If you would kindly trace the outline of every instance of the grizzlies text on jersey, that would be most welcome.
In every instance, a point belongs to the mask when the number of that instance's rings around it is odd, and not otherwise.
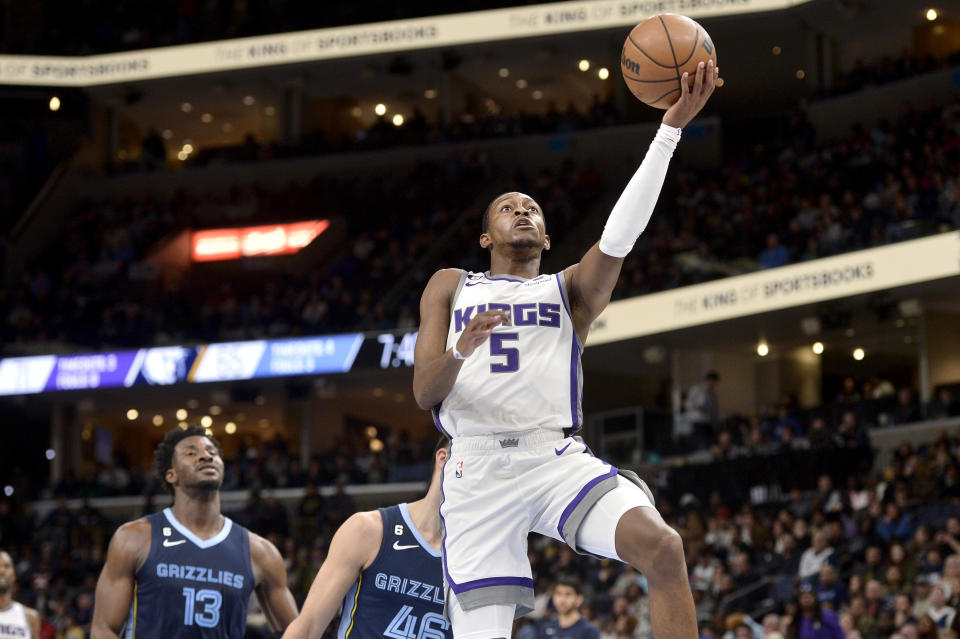
[[[371,639],[385,637],[391,639],[452,639],[448,621],[443,617],[444,597],[442,574],[441,553],[428,545],[412,522],[406,503],[379,509],[383,522],[383,534],[379,551],[375,559],[345,596],[337,639]]]
[[[175,518],[168,507],[161,512],[146,516],[151,525],[151,544],[148,558],[136,575],[133,603],[124,633],[127,639],[203,638],[242,639],[245,633],[248,601],[255,585],[251,559],[248,531],[225,517],[221,532],[209,540],[201,540]]]
[[[581,401],[582,379],[580,359],[582,347],[573,325],[564,274],[544,275],[528,280],[514,276],[464,272],[453,298],[446,348],[453,347],[473,316],[487,310],[503,309],[510,312],[510,323],[497,326],[487,341],[465,360],[450,393],[433,411],[438,428],[454,439],[458,437],[520,432],[532,429],[566,429],[567,434],[579,430],[582,420]]]

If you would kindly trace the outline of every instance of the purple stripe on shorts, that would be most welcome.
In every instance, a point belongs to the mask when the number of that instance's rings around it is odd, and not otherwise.
[[[616,475],[619,470],[615,467],[611,466],[610,471],[593,479],[584,486],[575,497],[567,506],[562,513],[558,525],[558,532],[563,540],[566,541],[563,535],[563,528],[567,520],[577,506],[589,492],[591,489],[602,481]]]
[[[443,486],[443,482],[445,475],[445,461],[444,466],[441,472],[441,482],[440,486],[441,492],[441,503],[438,512],[440,516],[442,524],[441,557],[444,572],[447,582],[453,587],[453,581],[449,574],[447,567],[447,552],[445,547],[445,543],[447,535],[447,528],[442,513],[442,507],[445,502],[445,495]],[[448,450],[447,462],[451,459],[453,442],[451,441]]]
[[[435,406],[431,411],[435,425],[440,432],[445,436],[452,439],[450,435],[445,429],[442,424],[439,414],[442,403]]]
[[[490,577],[467,582],[457,585],[450,581],[452,589],[456,594],[480,588],[500,586],[517,586],[533,588],[534,584],[532,578],[518,577]]]

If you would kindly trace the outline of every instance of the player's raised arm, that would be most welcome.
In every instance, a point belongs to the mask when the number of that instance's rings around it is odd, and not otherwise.
[[[288,587],[286,569],[281,555],[272,543],[256,534],[250,533],[250,541],[251,555],[256,581],[255,593],[272,631],[279,632],[288,627],[297,615],[296,601]]]
[[[319,639],[337,612],[348,590],[357,580],[361,573],[376,557],[382,540],[383,528],[381,517],[378,511],[354,513],[343,523],[333,537],[327,556],[315,578],[299,616],[289,625],[283,635],[283,639]]]
[[[670,159],[680,138],[680,131],[702,108],[713,91],[718,73],[711,60],[707,65],[698,68],[693,88],[689,88],[686,72],[681,83],[681,97],[665,113],[660,127],[643,161],[623,192],[610,214],[599,242],[590,248],[578,264],[568,268],[565,273],[570,291],[576,329],[581,338],[585,338],[590,325],[607,305],[617,282],[624,257],[628,254],[649,221],[662,187]]]
[[[446,342],[450,319],[450,306],[460,280],[461,272],[457,269],[443,269],[433,275],[427,285],[421,298],[420,312],[421,318],[415,353],[413,392],[418,405],[424,409],[430,409],[439,403],[450,393],[462,365],[462,359],[471,355],[475,349],[488,339],[493,329],[509,319],[509,314],[501,310],[486,311],[473,317],[464,330],[454,348],[446,349]]]
[[[134,590],[135,574],[149,553],[151,542],[151,528],[146,519],[139,519],[123,525],[116,531],[109,545],[104,566],[97,583],[94,610],[91,628],[91,639],[117,639],[129,614]]]

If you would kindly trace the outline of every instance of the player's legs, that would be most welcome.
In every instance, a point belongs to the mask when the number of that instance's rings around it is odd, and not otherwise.
[[[617,487],[600,498],[587,514],[577,533],[576,542],[578,547],[592,554],[620,559],[630,564],[647,578],[649,589],[651,620],[654,636],[664,639],[695,639],[698,635],[694,604],[688,580],[682,540],[677,532],[667,525],[644,492],[636,485],[619,476]]]
[[[454,595],[450,594],[447,604],[447,612],[450,619],[455,639],[508,639],[511,635],[515,612],[515,605],[496,604],[483,606],[464,611]]]

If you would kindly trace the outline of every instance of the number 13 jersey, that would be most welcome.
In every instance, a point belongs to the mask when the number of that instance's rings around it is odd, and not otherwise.
[[[148,558],[136,574],[134,596],[129,617],[122,636],[128,639],[207,638],[243,639],[246,628],[248,602],[255,584],[247,530],[224,516],[224,524],[219,534],[207,540],[201,540],[175,518],[169,507],[161,512],[146,516],[152,527],[151,542]]]
[[[446,349],[454,347],[470,320],[480,312],[501,309],[510,312],[510,324],[497,326],[487,341],[465,360],[451,392],[433,411],[437,427],[452,438],[528,431],[532,429],[566,429],[567,435],[580,429],[582,418],[581,403],[582,375],[580,359],[582,346],[574,329],[564,274],[543,275],[527,280],[512,276],[463,272],[452,301]]]

